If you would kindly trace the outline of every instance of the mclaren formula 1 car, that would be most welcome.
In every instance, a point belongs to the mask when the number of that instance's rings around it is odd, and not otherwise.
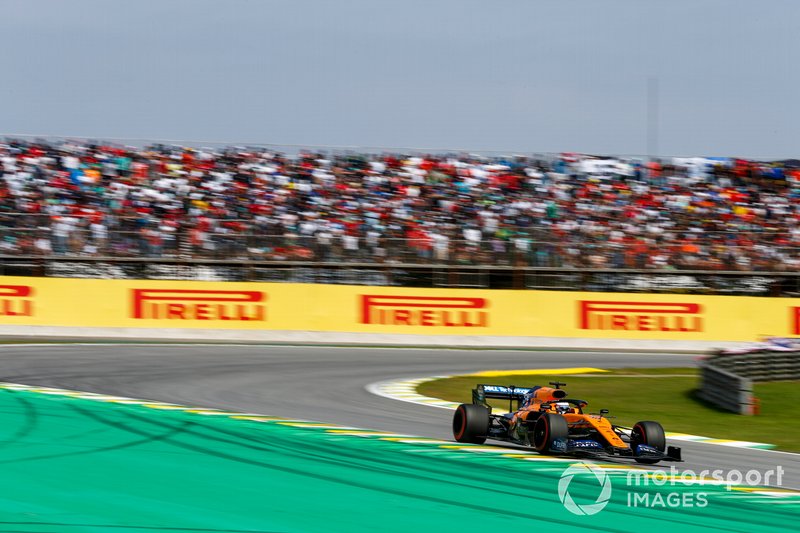
[[[562,388],[566,383],[550,382],[551,387],[537,386],[530,388],[481,384],[472,390],[473,404],[461,404],[456,410],[453,420],[453,433],[457,442],[482,444],[487,438],[531,447],[543,454],[572,455],[596,458],[631,458],[640,463],[654,464],[660,461],[681,461],[681,448],[666,445],[665,433],[659,422],[641,421],[629,428],[611,423],[605,409],[595,414],[584,413],[587,401],[567,398],[567,392]],[[509,400],[509,413],[493,414],[487,399]]]

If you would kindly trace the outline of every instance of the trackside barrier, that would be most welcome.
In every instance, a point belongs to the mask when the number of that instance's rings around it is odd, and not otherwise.
[[[701,364],[701,384],[697,395],[704,400],[723,409],[747,415],[754,414],[755,408],[752,387],[753,382],[796,380],[800,379],[800,352],[790,351],[763,350],[737,354],[718,354],[707,357]]]
[[[312,341],[344,336],[402,339],[396,343],[482,345],[498,342],[505,346],[532,346],[539,339],[555,339],[553,346],[569,347],[582,338],[585,346],[602,340],[608,348],[647,344],[659,346],[700,345],[753,342],[765,336],[800,337],[800,299],[791,298],[521,290],[437,289],[292,283],[82,279],[19,277],[0,277],[0,334],[17,334],[25,328],[49,335],[53,328],[83,330],[82,336],[157,336],[161,338],[220,338],[244,340],[287,335]]]
[[[712,364],[717,368],[731,372],[743,377],[747,377],[756,382],[765,381],[800,380],[800,352],[794,351],[777,351],[765,350],[739,354],[719,354],[706,359],[706,361]]]
[[[703,400],[722,409],[744,415],[753,415],[753,400],[752,381],[725,370],[720,369],[711,364],[704,362],[701,366],[701,384],[697,395]]]

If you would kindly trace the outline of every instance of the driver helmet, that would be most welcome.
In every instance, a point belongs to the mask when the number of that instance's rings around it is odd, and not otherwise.
[[[567,402],[558,402],[556,403],[555,404],[555,409],[557,413],[565,413],[569,412],[570,408],[570,404]]]
[[[526,406],[526,407],[532,404],[532,403],[535,398],[535,390],[531,389],[523,395],[522,406]]]

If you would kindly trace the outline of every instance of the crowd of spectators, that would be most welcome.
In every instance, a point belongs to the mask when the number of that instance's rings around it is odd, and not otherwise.
[[[0,147],[0,255],[215,258],[232,260],[481,264],[550,267],[786,271],[800,268],[800,161],[764,162],[722,158],[673,158],[650,161],[569,154],[545,157],[485,157],[474,155],[418,155],[299,152],[295,156],[257,148],[192,148],[172,146],[129,147],[64,141],[55,143],[6,140]]]

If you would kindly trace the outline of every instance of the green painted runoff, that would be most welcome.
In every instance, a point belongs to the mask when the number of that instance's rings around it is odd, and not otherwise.
[[[554,528],[559,531],[792,531],[800,517],[800,504],[714,486],[627,487],[624,471],[611,474],[613,490],[608,505],[593,517],[569,513],[558,496],[559,479],[570,462],[504,457],[497,454],[442,447],[439,441],[401,442],[377,434],[347,435],[330,428],[294,427],[282,421],[260,422],[118,404],[26,391],[0,390],[0,470],[3,482],[0,497],[0,531],[39,532],[219,532],[504,531],[520,528]],[[600,494],[600,483],[594,475],[576,475],[567,488],[576,505],[593,504]],[[628,506],[633,491],[651,503],[666,502],[671,493],[697,503],[697,492],[706,493],[706,506]]]

